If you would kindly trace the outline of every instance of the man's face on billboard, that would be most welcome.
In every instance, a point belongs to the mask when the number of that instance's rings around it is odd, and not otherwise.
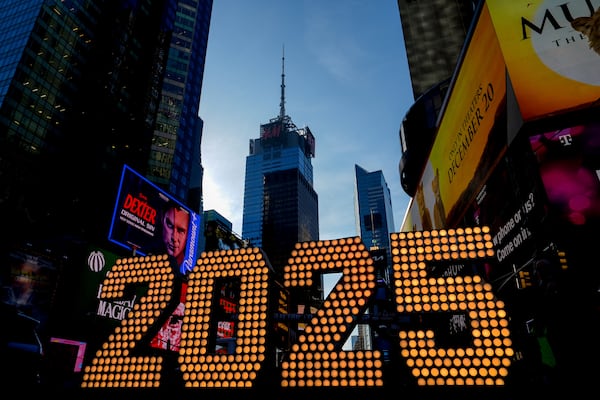
[[[179,259],[183,254],[186,245],[189,221],[189,215],[186,211],[175,208],[170,208],[165,214],[163,218],[163,241],[165,244],[167,253],[170,255]]]

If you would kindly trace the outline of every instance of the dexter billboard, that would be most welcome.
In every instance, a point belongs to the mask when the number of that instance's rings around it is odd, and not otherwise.
[[[182,273],[188,273],[195,264],[200,223],[200,216],[179,202],[125,164],[122,174],[109,233],[109,240],[140,255],[155,254],[166,254],[175,257]]]

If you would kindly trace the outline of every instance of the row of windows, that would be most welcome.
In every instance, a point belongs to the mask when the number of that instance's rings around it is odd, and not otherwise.
[[[31,1],[22,1],[18,0],[8,1],[2,1],[2,7],[0,7],[0,14],[2,17],[2,24],[0,24],[0,37],[6,37],[11,32],[20,32],[29,31],[33,22],[37,16],[41,1],[37,0]],[[16,28],[19,26],[24,28],[21,30]]]

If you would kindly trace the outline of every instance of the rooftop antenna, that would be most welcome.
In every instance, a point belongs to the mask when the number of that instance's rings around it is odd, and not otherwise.
[[[280,110],[279,118],[283,120],[286,114],[285,111],[285,85],[284,80],[285,76],[284,71],[284,59],[285,61],[284,52],[284,46],[282,46],[282,64],[281,85],[281,89]]]

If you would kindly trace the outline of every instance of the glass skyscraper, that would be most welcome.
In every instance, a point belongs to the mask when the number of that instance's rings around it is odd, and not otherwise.
[[[53,349],[50,338],[55,336],[87,344],[88,354],[93,354],[112,329],[111,325],[127,314],[105,313],[97,298],[102,279],[117,259],[132,255],[109,241],[109,233],[123,169],[127,165],[182,204],[201,214],[202,170],[200,152],[202,125],[198,113],[213,0],[100,0],[96,1],[52,0],[0,0],[0,216],[4,237],[0,244],[0,286],[15,293],[10,304],[38,321],[39,340],[35,345],[44,346],[44,372],[36,371],[35,360],[27,361],[31,375],[13,367],[13,376],[41,376],[44,384],[58,387],[77,378],[75,371],[63,368],[66,363]],[[5,330],[20,330],[16,322]],[[138,297],[125,295],[130,304]],[[23,354],[11,358],[21,360]]]
[[[106,238],[119,177],[125,163],[195,210],[201,211],[201,175],[200,147],[202,124],[198,111],[213,0],[179,0],[97,1],[91,2],[38,0],[30,1],[2,0],[0,4],[0,182],[1,189],[0,214],[15,241],[70,235],[99,240]]]
[[[369,312],[376,316],[383,312],[391,312],[393,308],[390,303],[391,263],[390,236],[395,230],[390,190],[381,170],[370,172],[355,164],[355,185],[354,192],[356,229],[364,244],[369,249],[376,268],[377,284],[372,302],[369,308]],[[389,327],[385,324],[378,324],[374,327],[366,324],[359,324],[357,331],[358,335],[352,349],[371,349],[371,345],[387,354],[388,343],[380,338],[385,337],[380,330]]]
[[[391,198],[390,191],[381,170],[370,172],[355,164],[355,174],[356,178],[355,193],[355,214],[356,228],[363,242],[367,248],[386,249],[389,253],[389,234],[395,231]]]
[[[315,138],[308,127],[297,128],[285,111],[284,76],[282,67],[281,102],[279,115],[260,127],[260,138],[250,140],[250,153],[246,159],[242,236],[253,247],[260,247],[266,252],[272,265],[277,272],[283,268],[295,244],[302,241],[318,240],[319,233],[318,216],[318,197],[313,187],[313,171],[311,160],[315,154]]]
[[[384,311],[391,311],[389,290],[391,281],[390,266],[391,262],[390,241],[390,233],[395,232],[394,223],[394,213],[392,209],[392,200],[388,186],[381,170],[370,172],[355,164],[354,168],[356,179],[354,189],[354,207],[356,227],[356,231],[371,254],[376,269],[377,286],[368,312],[376,316]],[[375,329],[367,324],[359,324],[357,331],[358,335],[352,349],[370,349],[373,345],[377,348],[381,347],[380,333],[379,329],[383,328],[385,324],[378,324]]]

